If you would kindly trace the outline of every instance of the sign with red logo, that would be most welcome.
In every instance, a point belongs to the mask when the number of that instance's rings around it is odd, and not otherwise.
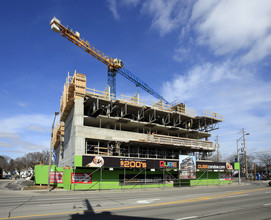
[[[230,173],[226,173],[224,174],[220,174],[220,180],[232,180],[232,174]]]
[[[72,173],[71,183],[87,184],[92,183],[92,174],[88,173]]]
[[[63,172],[50,172],[50,183],[63,183]]]

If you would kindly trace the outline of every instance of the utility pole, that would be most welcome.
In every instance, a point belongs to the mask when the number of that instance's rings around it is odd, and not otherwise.
[[[217,134],[216,138],[217,152],[217,160],[219,163],[219,155],[220,157],[219,152],[219,145],[218,140],[218,136]]]
[[[245,134],[246,136],[244,128],[242,129],[243,135],[243,140],[244,148],[245,160],[245,164],[246,176],[246,180],[248,180],[248,172],[247,157],[247,153],[245,141]]]
[[[56,116],[60,113],[59,112],[55,112],[54,119],[52,124],[51,135],[50,150],[49,162],[48,177],[48,183],[47,190],[49,193],[50,189],[50,174],[52,162],[52,158],[53,144],[53,133]]]
[[[238,177],[238,183],[241,184],[240,171],[240,165],[239,156],[239,152],[238,141],[241,139],[237,140],[236,139],[237,149],[237,161],[239,164]]]

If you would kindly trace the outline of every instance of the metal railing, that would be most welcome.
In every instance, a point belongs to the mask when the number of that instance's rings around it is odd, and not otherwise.
[[[204,115],[203,116],[209,117],[214,119],[223,121],[224,120],[224,116],[221,114],[220,114],[206,110],[204,110],[203,113]]]

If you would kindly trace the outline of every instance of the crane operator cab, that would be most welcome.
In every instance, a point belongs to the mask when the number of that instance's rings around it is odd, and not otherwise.
[[[112,61],[114,62],[114,66],[119,69],[123,67],[124,65],[124,63],[122,62],[123,61],[116,58]]]

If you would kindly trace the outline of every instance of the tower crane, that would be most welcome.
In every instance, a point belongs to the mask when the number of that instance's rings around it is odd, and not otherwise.
[[[141,80],[129,71],[122,66],[124,66],[123,62],[119,59],[110,57],[97,49],[90,45],[88,41],[85,41],[80,38],[80,33],[66,27],[61,24],[60,20],[54,17],[51,21],[50,24],[52,30],[62,35],[62,36],[70,41],[103,63],[108,66],[108,84],[112,93],[116,96],[116,74],[118,73],[126,78],[132,82],[137,86],[141,88],[161,101],[166,104],[170,103],[160,95]]]

